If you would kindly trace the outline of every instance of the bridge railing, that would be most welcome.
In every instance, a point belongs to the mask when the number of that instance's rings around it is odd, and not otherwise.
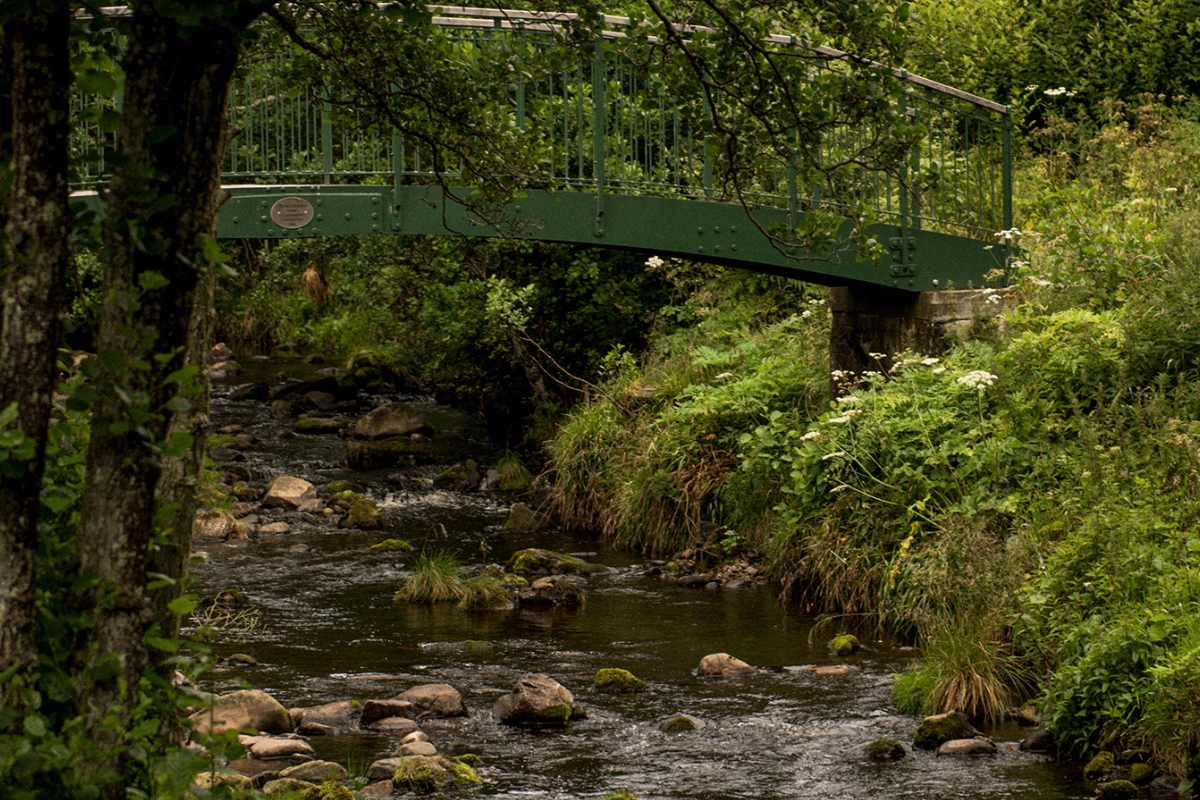
[[[479,88],[509,108],[509,122],[540,154],[539,188],[607,194],[656,195],[788,210],[795,216],[818,208],[854,214],[865,209],[880,221],[983,239],[1012,226],[1010,116],[1006,107],[900,71],[878,69],[895,110],[919,136],[893,169],[873,168],[861,158],[887,138],[883,123],[863,122],[835,109],[815,140],[804,142],[822,169],[801,182],[795,162],[805,150],[786,141],[751,154],[746,163],[732,164],[714,144],[711,131],[714,115],[733,114],[719,91],[706,100],[698,85],[669,85],[655,67],[651,50],[621,45],[631,25],[627,18],[608,17],[592,50],[573,54],[555,70],[541,70],[521,82]],[[290,45],[258,46],[247,55],[230,92],[231,122],[240,130],[229,149],[223,180],[231,184],[454,183],[459,178],[454,158],[381,129],[380,123],[341,103],[336,88],[298,87],[286,79]],[[453,41],[472,48],[557,47],[554,34],[569,15],[456,7],[435,9],[435,24]],[[79,123],[72,147],[90,155],[74,178],[78,188],[95,188],[107,179],[104,148],[114,146],[113,134],[98,122],[102,109],[119,107],[120,95],[76,98]],[[804,50],[813,78],[843,71],[852,57],[826,48],[808,48],[791,37],[773,36],[768,43],[782,52]]]

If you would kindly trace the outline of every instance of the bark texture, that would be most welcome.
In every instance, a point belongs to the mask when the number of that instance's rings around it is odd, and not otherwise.
[[[118,678],[92,687],[87,696],[94,740],[102,748],[116,744],[130,697],[151,658],[143,639],[174,594],[152,598],[145,587],[152,551],[157,566],[182,571],[190,548],[190,517],[165,515],[169,532],[156,531],[155,516],[161,507],[158,491],[181,509],[194,509],[198,467],[194,450],[181,464],[159,452],[173,430],[189,428],[201,437],[207,424],[207,386],[198,374],[181,381],[177,371],[190,364],[204,369],[203,344],[192,340],[197,330],[206,330],[210,291],[204,244],[212,238],[221,200],[220,173],[226,139],[228,89],[246,26],[266,7],[262,2],[172,4],[147,2],[134,5],[122,61],[125,77],[123,110],[117,134],[121,152],[113,172],[103,233],[104,295],[96,346],[102,370],[96,384],[104,396],[94,406],[79,543],[81,570],[101,579],[95,594],[95,651],[90,661],[115,655],[120,664]],[[199,11],[187,28],[170,16],[184,4]],[[167,614],[168,634],[175,623]]]
[[[0,53],[9,59],[0,75],[7,75],[11,82],[2,102],[11,122],[0,127],[0,137],[8,131],[13,183],[5,209],[3,310],[0,325],[0,409],[18,405],[16,428],[35,441],[34,457],[24,464],[20,475],[0,477],[0,671],[19,661],[28,668],[37,662],[34,641],[34,560],[46,437],[51,409],[72,222],[68,206],[68,102],[71,81],[68,42],[68,9],[65,3],[55,11],[44,11],[36,5],[8,23]]]

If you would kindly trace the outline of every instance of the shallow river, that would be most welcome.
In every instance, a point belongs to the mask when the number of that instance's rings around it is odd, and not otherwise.
[[[387,698],[420,683],[448,683],[459,689],[473,713],[469,719],[421,723],[441,753],[475,753],[483,758],[481,795],[515,798],[598,798],[622,789],[644,800],[667,798],[872,798],[1057,800],[1092,796],[1075,769],[1014,750],[1024,731],[1014,725],[988,732],[1003,746],[997,756],[940,759],[920,751],[897,763],[873,764],[861,755],[862,746],[883,736],[910,742],[920,718],[897,714],[888,697],[893,676],[913,655],[889,640],[865,642],[849,676],[817,675],[805,667],[839,662],[824,651],[836,628],[820,626],[777,602],[768,587],[725,590],[683,589],[644,574],[637,558],[602,547],[593,537],[567,535],[558,530],[514,533],[501,530],[510,498],[494,493],[455,494],[434,490],[421,480],[401,491],[383,482],[384,473],[351,473],[337,465],[345,457],[345,440],[326,436],[287,437],[262,403],[214,400],[214,426],[237,422],[261,439],[246,455],[265,475],[296,474],[318,484],[343,477],[363,483],[384,508],[385,529],[367,532],[304,530],[237,543],[203,545],[210,559],[193,570],[201,597],[229,587],[244,591],[258,612],[258,628],[218,640],[217,655],[248,653],[260,666],[218,673],[214,688],[224,692],[236,677],[270,693],[289,708],[338,700]],[[614,568],[588,580],[586,607],[576,611],[465,612],[452,606],[417,606],[393,602],[411,554],[372,552],[370,545],[391,537],[409,540],[420,550],[452,549],[468,566],[504,562],[514,550],[534,546],[573,553]],[[489,707],[526,672],[545,672],[573,692],[590,716],[560,731],[515,730],[491,721]],[[373,759],[394,753],[397,737],[365,733],[310,739],[318,754],[361,773]],[[731,681],[700,680],[694,672],[702,656],[724,651],[761,668],[754,677]],[[651,685],[642,695],[604,696],[590,690],[598,668],[624,667]],[[654,723],[682,712],[702,721],[695,733],[661,734]],[[417,479],[431,477],[439,468],[405,469]],[[480,461],[489,460],[489,444],[478,439]],[[448,415],[426,402],[422,410]]]

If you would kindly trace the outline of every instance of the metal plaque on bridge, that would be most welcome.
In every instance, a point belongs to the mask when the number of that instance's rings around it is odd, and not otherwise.
[[[281,198],[271,206],[270,214],[272,221],[278,226],[288,229],[298,229],[303,227],[314,219],[314,208],[310,202],[300,197],[293,196]]]

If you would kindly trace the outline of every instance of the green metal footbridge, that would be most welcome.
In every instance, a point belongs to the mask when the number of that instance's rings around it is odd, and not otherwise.
[[[219,217],[218,237],[276,239],[369,234],[504,236],[623,249],[731,266],[829,285],[877,285],[911,292],[1002,284],[1009,252],[1003,232],[1013,228],[1009,108],[924,78],[874,65],[889,104],[913,128],[912,142],[893,170],[855,166],[856,157],[879,141],[879,131],[845,124],[828,126],[813,157],[841,166],[799,179],[793,153],[762,153],[733,180],[711,140],[712,94],[669,85],[620,44],[632,25],[628,18],[605,16],[593,47],[550,72],[490,90],[507,98],[512,136],[527,137],[542,154],[539,182],[490,216],[471,202],[472,189],[424,144],[413,143],[340,107],[331,89],[285,87],[279,76],[292,50],[286,43],[252,49],[230,94],[231,121],[240,131],[230,147],[223,180],[229,194]],[[570,16],[542,12],[437,6],[433,22],[464,47],[503,47],[517,37],[553,43],[553,34]],[[814,75],[843,70],[853,57],[780,34],[762,43],[783,53],[803,50]],[[80,124],[74,147],[93,156],[75,186],[86,191],[104,186],[106,134]],[[807,214],[843,214],[846,221],[834,242],[813,243],[800,235]],[[875,222],[856,232],[851,220],[864,210]],[[79,98],[79,105],[120,102],[117,98]],[[855,234],[871,251],[844,244]]]

